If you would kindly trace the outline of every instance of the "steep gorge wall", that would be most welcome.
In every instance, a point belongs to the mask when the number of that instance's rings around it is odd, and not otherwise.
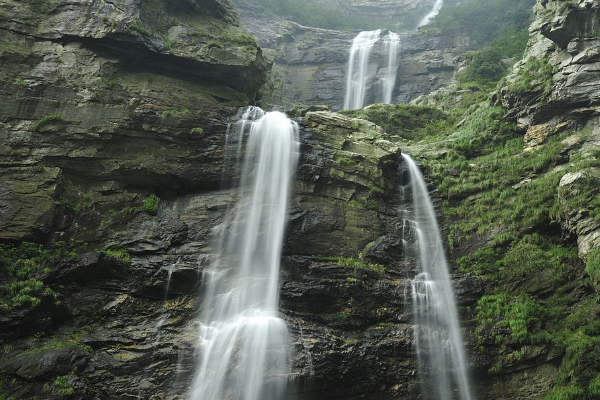
[[[212,231],[235,198],[235,192],[219,190],[226,126],[237,107],[253,103],[266,76],[267,62],[253,40],[238,27],[230,3],[183,1],[177,2],[2,2],[1,34],[0,201],[0,339],[3,345],[0,360],[0,394],[5,397],[50,399],[183,398],[194,370],[199,291],[204,266],[211,260]],[[285,253],[281,308],[294,336],[296,384],[291,388],[300,398],[359,398],[373,394],[386,399],[418,393],[411,344],[412,333],[401,297],[400,269],[393,254],[398,248],[396,208],[398,150],[374,124],[314,110],[297,113],[302,119],[302,155]]]
[[[211,15],[214,4],[191,1],[156,3],[144,12],[128,2],[93,13],[79,3],[30,3],[31,15],[19,14],[16,3],[4,1],[3,33],[0,138],[2,155],[0,221],[3,244],[34,240],[47,244],[59,240],[80,239],[72,245],[79,254],[51,258],[30,276],[45,285],[38,294],[40,304],[2,305],[0,337],[4,346],[0,362],[0,393],[19,398],[176,398],[182,396],[193,372],[200,275],[211,254],[211,229],[220,223],[235,193],[218,190],[227,120],[234,108],[254,101],[266,69],[260,52],[237,28],[229,4],[221,3],[219,15]],[[282,274],[282,311],[293,333],[295,393],[300,398],[419,398],[409,314],[401,294],[406,276],[412,276],[411,266],[400,263],[397,210],[398,147],[378,126],[314,108],[294,111],[302,125],[302,154],[289,224]],[[568,250],[574,245],[581,259],[564,256],[557,284],[553,268],[533,264],[534,274],[515,277],[502,265],[503,281],[492,274],[458,271],[456,259],[485,247],[509,228],[509,221],[498,221],[494,230],[466,238],[459,232],[446,232],[457,241],[450,253],[479,398],[538,399],[565,383],[558,380],[573,354],[555,342],[495,341],[511,337],[510,327],[498,323],[477,332],[476,310],[481,294],[531,299],[540,305],[559,294],[559,317],[576,325],[570,334],[556,339],[584,347],[586,357],[573,358],[583,367],[568,384],[574,386],[598,369],[594,357],[598,335],[591,324],[598,317],[597,302],[589,276],[595,278],[592,260],[598,249],[596,216],[598,125],[597,116],[597,1],[580,3],[538,2],[528,54],[492,98],[521,123],[513,136],[525,135],[524,148],[509,161],[517,169],[520,161],[545,148],[556,152],[547,169],[522,168],[505,208],[542,178],[561,174],[553,190],[563,207],[554,221],[543,209],[541,218],[524,227],[525,234],[540,233]],[[485,190],[461,192],[458,186],[488,167],[475,155],[459,166],[441,162],[443,174],[456,179],[456,188],[449,194],[435,167],[448,154],[453,137],[442,138],[442,148],[400,142],[420,158],[437,188],[437,203],[449,225],[448,208],[485,200]],[[527,329],[541,328],[550,330],[557,316],[533,314]],[[232,71],[250,76],[250,86],[230,79]],[[0,276],[1,285],[16,281],[4,268]],[[474,257],[468,262],[485,270],[487,259]],[[144,203],[154,194],[160,196],[156,210]],[[572,163],[582,169],[560,173]],[[61,35],[63,20],[74,21]],[[514,218],[530,222],[526,211]],[[342,44],[342,36],[323,31]],[[173,277],[165,299],[166,278]],[[453,102],[463,94],[447,93]],[[476,221],[476,210],[464,220]],[[35,13],[41,6],[49,17]],[[462,124],[475,119],[470,113]],[[505,258],[494,253],[494,262]]]

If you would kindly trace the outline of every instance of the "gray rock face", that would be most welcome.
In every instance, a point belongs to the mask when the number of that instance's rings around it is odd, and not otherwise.
[[[229,206],[235,201],[235,192],[214,188],[209,174],[204,183],[194,183],[200,173],[188,172],[186,181],[187,193],[176,190],[175,182],[159,181],[167,190],[161,195],[156,216],[131,206],[114,212],[102,211],[102,207],[139,203],[139,195],[154,185],[151,180],[139,179],[137,189],[125,180],[128,171],[105,182],[105,168],[93,169],[91,165],[77,175],[65,166],[55,168],[92,199],[75,212],[54,204],[61,219],[48,226],[48,235],[84,239],[88,247],[126,249],[131,256],[131,263],[94,251],[51,265],[39,278],[59,294],[60,306],[49,299],[47,304],[27,310],[27,319],[17,310],[2,317],[0,336],[11,345],[0,361],[0,370],[16,382],[5,389],[11,396],[59,399],[63,395],[57,382],[66,382],[74,398],[184,398],[194,369],[198,309],[203,299],[198,296],[203,270],[213,255],[211,229],[222,222]],[[412,347],[412,329],[401,292],[410,266],[400,262],[397,180],[398,148],[387,140],[380,128],[369,122],[345,117],[315,108],[294,111],[301,121],[302,151],[284,251],[280,305],[293,337],[295,380],[289,390],[302,399],[377,397],[381,399],[419,398]],[[201,162],[194,151],[184,153],[181,165],[194,162],[221,164],[208,155]],[[223,119],[207,128],[205,135],[223,138]],[[154,175],[152,163],[139,163],[135,176]],[[96,136],[80,137],[80,148],[95,149]],[[123,147],[124,163],[135,154],[136,147]],[[57,187],[74,201],[79,195]],[[216,141],[215,153],[222,154],[222,141]],[[50,150],[61,146],[49,140],[45,145]],[[138,141],[142,146],[147,134],[138,133]],[[44,192],[43,185],[30,189],[33,193]],[[31,205],[16,215],[23,215],[36,206]],[[62,121],[51,127],[58,130]]]
[[[574,208],[570,203],[570,198],[578,196],[586,192],[586,189],[599,187],[600,181],[600,169],[596,168],[591,168],[571,173],[565,174],[561,179],[559,185],[559,192],[560,200],[565,210],[565,216],[563,223],[565,230],[576,234],[580,258],[587,259],[587,256],[592,250],[600,248],[600,223],[591,214],[592,210],[588,207],[579,206]]]
[[[194,1],[175,3],[157,1],[148,6],[129,1],[111,2],[18,2],[3,0],[0,4],[1,60],[0,119],[2,182],[0,197],[0,239],[39,238],[48,233],[67,182],[81,181],[104,194],[93,201],[109,205],[107,199],[127,186],[180,191],[192,188],[215,186],[219,180],[223,125],[224,106],[244,105],[255,99],[266,77],[266,62],[257,44],[235,25],[236,17],[230,2]],[[183,160],[194,153],[187,163]]]
[[[563,142],[566,147],[581,146],[580,155],[583,159],[594,158],[600,146],[600,40],[597,33],[600,26],[600,2],[583,0],[575,3],[552,2],[541,0],[535,6],[535,19],[530,29],[531,34],[526,58],[517,64],[500,91],[499,99],[519,121],[520,128],[524,130],[528,148],[532,150],[555,135],[572,132]],[[574,208],[569,199],[581,193],[596,192],[598,179],[595,169],[568,172],[561,180],[559,188],[561,211],[560,221],[564,229],[577,239],[580,257],[585,260],[590,251],[600,246],[600,228],[585,208]],[[524,94],[518,88],[519,81],[525,75],[533,76],[533,89]],[[533,62],[545,64],[545,73],[530,70]]]
[[[264,102],[292,106],[296,104],[325,104],[334,110],[340,109],[343,104],[345,92],[348,57],[353,38],[359,32],[343,32],[306,27],[262,13],[254,6],[250,7],[241,3],[239,7],[241,25],[255,36],[263,47],[275,50],[276,56],[268,87],[265,91]],[[429,36],[416,32],[401,34],[399,65],[393,97],[393,102],[407,102],[441,87],[450,81],[460,62],[460,54],[476,48],[476,42],[464,36],[446,37]],[[372,73],[383,77],[388,64],[377,50],[372,55]]]

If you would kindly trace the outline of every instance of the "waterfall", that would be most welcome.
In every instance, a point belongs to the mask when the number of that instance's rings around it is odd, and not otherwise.
[[[422,26],[428,25],[433,18],[438,15],[443,4],[443,0],[435,0],[435,2],[433,6],[431,11],[425,16],[421,19],[417,26],[417,28],[418,28]]]
[[[398,66],[397,57],[400,44],[399,36],[396,33],[390,32],[384,39],[386,53],[388,57],[387,73],[383,81],[383,103],[388,104],[392,104],[392,96],[395,83]]]
[[[461,336],[457,309],[445,255],[434,210],[426,185],[417,165],[409,155],[404,154],[400,172],[401,186],[401,216],[403,220],[403,240],[406,256],[415,257],[418,261],[416,278],[407,281],[404,292],[405,300],[412,303],[414,323],[414,342],[424,398],[432,400],[473,399],[469,388],[464,347]]]
[[[354,109],[363,108],[365,96],[368,73],[368,66],[369,57],[375,44],[380,39],[381,29],[373,31],[361,31],[354,39],[350,51],[348,66],[347,71],[346,91],[343,109]]]
[[[365,31],[361,32],[354,38],[350,50],[346,80],[346,88],[343,109],[359,109],[365,107],[369,88],[375,86],[380,79],[381,81],[382,93],[380,101],[384,103],[391,103],[392,99],[392,95],[395,83],[398,66],[397,57],[400,41],[399,37],[396,33],[390,32],[382,38],[382,29],[371,31]],[[379,79],[376,75],[377,70],[370,65],[369,61],[374,48],[383,42],[384,46],[382,57],[387,58],[386,75]]]
[[[228,153],[240,163],[238,200],[228,214],[228,219],[215,229],[217,254],[203,273],[203,307],[200,319],[198,349],[199,361],[190,396],[190,400],[277,400],[282,398],[290,371],[288,330],[284,321],[278,317],[279,277],[280,260],[292,180],[298,157],[298,125],[281,112],[265,112],[254,106],[242,112],[241,119],[228,131]]]

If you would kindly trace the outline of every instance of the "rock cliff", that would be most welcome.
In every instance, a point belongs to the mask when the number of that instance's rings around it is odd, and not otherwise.
[[[439,191],[453,257],[465,276],[474,276],[483,283],[484,293],[471,307],[479,351],[473,352],[477,381],[486,383],[478,390],[482,398],[525,399],[596,398],[599,394],[597,388],[599,364],[597,350],[600,333],[596,324],[598,313],[598,260],[600,227],[597,214],[599,129],[598,112],[598,61],[599,3],[594,1],[568,2],[537,1],[526,53],[486,101],[476,104],[467,100],[478,91],[452,86],[418,100],[418,104],[437,105],[452,113],[458,103],[467,103],[469,109],[459,107],[461,121],[433,146],[409,145],[410,149],[420,155]]]
[[[342,107],[345,93],[347,64],[352,40],[358,32],[336,31],[307,27],[267,13],[258,6],[240,3],[240,24],[256,37],[262,47],[270,50],[275,61],[265,93],[264,102],[271,104],[283,104],[290,107],[296,104],[324,104],[337,111]],[[441,37],[432,33],[408,32],[401,35],[400,51],[398,73],[393,98],[393,102],[407,102],[429,93],[447,84],[461,64],[462,60],[461,55],[467,51],[476,49],[478,45],[477,41],[463,34],[457,34]],[[378,74],[377,70],[387,67],[387,61],[380,61],[381,55],[377,50],[372,54],[373,74]],[[384,75],[380,70],[379,75]]]
[[[236,191],[220,189],[227,124],[238,107],[258,101],[268,72],[283,81],[271,80],[264,101],[342,104],[344,63],[352,34],[308,28],[277,19],[266,21],[241,10],[241,21],[267,49],[264,53],[238,25],[236,13],[228,1],[0,1],[0,301],[0,397],[47,399],[184,398],[194,369],[201,273],[211,258],[211,229],[222,222]],[[400,148],[410,151],[425,168],[449,243],[449,253],[478,399],[593,398],[600,396],[599,311],[600,253],[597,192],[599,176],[598,65],[598,1],[550,2],[539,0],[526,55],[490,97],[491,102],[468,103],[476,89],[449,87],[419,101],[445,109],[404,136],[392,131],[406,120],[389,118],[385,129],[365,120],[337,114],[315,106],[289,111],[301,125],[301,155],[284,250],[280,309],[293,335],[293,395],[300,399],[419,398],[419,386],[412,346],[412,328],[402,293],[406,276],[413,276],[414,265],[402,259],[398,215],[398,168]],[[416,34],[404,39],[398,98],[405,101],[448,84],[462,52],[474,44],[467,38],[440,38]],[[372,109],[385,119],[403,107]]]
[[[501,101],[518,119],[520,129],[524,131],[528,150],[547,143],[547,139],[567,131],[565,140],[569,145],[579,147],[578,155],[587,158],[595,158],[600,145],[599,117],[600,105],[600,18],[598,14],[600,3],[592,1],[568,2],[541,2],[535,6],[536,18],[531,27],[532,34],[526,57],[518,64],[501,89]],[[580,257],[585,261],[589,252],[600,247],[600,224],[595,221],[593,209],[595,203],[573,205],[573,198],[598,186],[597,168],[589,167],[564,174],[560,182],[560,193],[563,210],[559,219],[565,230],[577,238]],[[524,79],[531,79],[531,90],[525,93],[522,89]],[[534,64],[539,64],[541,68],[531,69]]]

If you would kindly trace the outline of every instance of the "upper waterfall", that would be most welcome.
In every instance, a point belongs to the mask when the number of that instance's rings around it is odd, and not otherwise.
[[[279,112],[266,112],[252,106],[241,115],[238,122],[230,129],[227,153],[234,168],[241,163],[238,200],[225,221],[216,228],[217,253],[214,260],[203,274],[204,293],[198,344],[199,362],[190,397],[191,400],[221,400],[227,398],[249,400],[277,400],[282,398],[289,372],[288,331],[285,322],[278,317],[279,269],[289,199],[299,151],[297,124]],[[243,146],[247,134],[247,144]]]
[[[415,278],[407,281],[404,296],[412,302],[413,309],[415,350],[421,377],[422,393],[425,399],[436,400],[473,400],[468,381],[466,357],[460,330],[457,308],[445,254],[435,213],[424,179],[416,163],[408,154],[403,154],[400,176],[401,200],[402,207],[400,216],[403,220],[403,242],[405,256],[417,258],[418,262]]]
[[[435,0],[435,2],[433,6],[431,11],[421,19],[417,26],[417,28],[423,26],[428,25],[433,18],[439,14],[440,10],[443,5],[443,0]]]
[[[346,88],[343,109],[358,109],[375,102],[391,103],[398,67],[398,55],[400,44],[399,36],[395,33],[389,32],[382,38],[382,29],[371,31],[361,31],[354,39],[350,50],[346,78]],[[385,65],[370,64],[373,49],[377,46],[382,47],[382,57],[385,61]],[[379,72],[380,68],[385,71]]]

